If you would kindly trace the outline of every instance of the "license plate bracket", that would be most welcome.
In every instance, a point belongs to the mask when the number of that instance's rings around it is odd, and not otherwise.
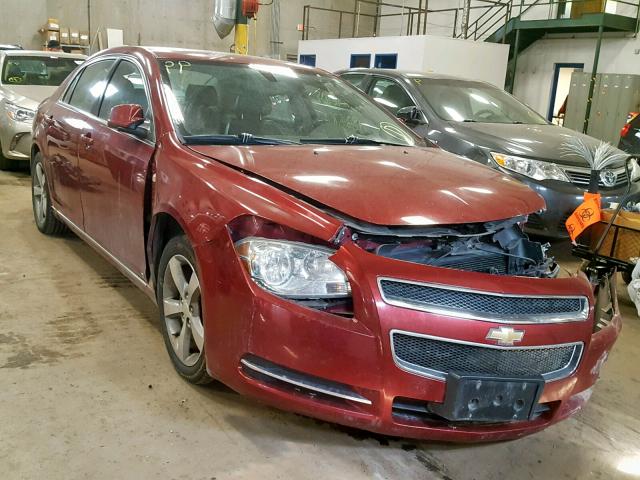
[[[447,377],[445,397],[444,403],[432,403],[428,406],[430,411],[451,421],[494,422],[523,421],[531,419],[540,396],[544,387],[544,381],[542,377],[523,378],[509,378],[469,375],[457,372],[450,372]]]

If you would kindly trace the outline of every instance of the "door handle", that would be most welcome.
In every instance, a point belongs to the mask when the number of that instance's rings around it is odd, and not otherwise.
[[[85,146],[85,149],[90,149],[94,142],[91,132],[87,132],[80,135],[82,142]]]

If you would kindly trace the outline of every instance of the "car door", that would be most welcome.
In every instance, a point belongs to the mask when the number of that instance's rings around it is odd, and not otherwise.
[[[103,60],[88,65],[78,73],[61,99],[45,113],[44,121],[46,130],[46,154],[48,162],[50,184],[52,199],[57,209],[80,229],[83,225],[83,211],[81,201],[81,191],[85,186],[78,164],[78,152],[84,141],[89,119],[92,111],[96,111],[110,71],[115,60]]]
[[[84,213],[84,228],[87,234],[130,270],[141,276],[145,275],[144,206],[148,167],[155,148],[153,122],[146,82],[141,69],[133,60],[121,59],[115,67],[108,83],[96,118],[90,119],[90,142],[80,149],[79,165],[87,186],[82,191],[82,202]],[[107,124],[111,109],[120,104],[139,104],[143,109],[146,121],[143,127],[150,133],[144,138],[111,128]]]

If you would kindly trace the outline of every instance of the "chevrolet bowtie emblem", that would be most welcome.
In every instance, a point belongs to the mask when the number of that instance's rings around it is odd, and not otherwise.
[[[496,340],[499,345],[506,345],[510,346],[517,342],[519,342],[523,339],[524,335],[524,331],[516,330],[510,327],[501,327],[497,328],[491,328],[487,334],[486,339],[491,340]]]

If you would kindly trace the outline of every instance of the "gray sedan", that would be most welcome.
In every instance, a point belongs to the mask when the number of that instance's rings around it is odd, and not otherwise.
[[[530,232],[552,237],[566,237],[565,221],[581,202],[589,181],[590,170],[586,161],[575,156],[567,157],[561,153],[561,145],[572,137],[581,137],[589,146],[596,146],[599,141],[575,131],[551,124],[538,114],[506,92],[487,83],[445,76],[376,69],[351,69],[337,74],[372,97],[375,101],[400,117],[419,134],[445,150],[503,171],[522,181],[545,198],[547,211],[529,216],[527,228]],[[622,161],[611,169],[601,172],[600,191],[605,206],[612,202],[618,202],[627,189],[628,181]]]
[[[86,57],[82,55],[51,52],[16,50],[0,51],[0,169],[6,169],[21,161],[28,162],[30,157],[31,133],[32,123],[38,104],[53,93],[62,82]]]

